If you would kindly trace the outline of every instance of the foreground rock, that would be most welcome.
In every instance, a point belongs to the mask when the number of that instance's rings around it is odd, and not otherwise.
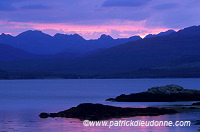
[[[200,125],[200,120],[197,120],[195,124],[196,125]]]
[[[173,85],[169,85],[158,87],[154,87],[147,90],[149,91],[137,93],[133,93],[129,95],[121,94],[123,95],[118,96],[115,98],[110,98],[106,100],[109,101],[126,102],[164,102],[181,101],[200,101],[200,90],[196,90],[184,89],[183,87],[176,85],[175,85],[171,84]]]
[[[39,115],[41,118],[54,117],[76,118],[82,120],[102,120],[114,118],[130,117],[137,116],[154,116],[166,114],[172,114],[177,113],[177,111],[169,109],[159,108],[147,107],[149,108],[124,108],[111,106],[99,104],[83,103],[85,104],[81,104],[76,107],[73,107],[67,110],[56,113],[42,113]]]
[[[200,107],[200,102],[196,102],[198,103],[194,103],[191,105],[199,105]]]

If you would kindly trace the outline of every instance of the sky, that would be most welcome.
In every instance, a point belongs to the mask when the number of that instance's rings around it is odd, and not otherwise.
[[[94,39],[99,38],[101,34],[106,34],[111,36],[114,38],[124,38],[136,35],[139,35],[143,37],[148,34],[156,34],[160,32],[166,31],[170,29],[178,30],[187,27],[195,25],[200,25],[200,0],[0,0],[0,33],[7,33],[15,36],[22,32],[29,30],[40,30],[48,34],[53,35],[57,33],[70,34],[78,33],[86,39]]]

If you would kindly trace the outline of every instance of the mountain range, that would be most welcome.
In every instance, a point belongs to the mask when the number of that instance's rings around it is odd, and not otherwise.
[[[99,49],[103,49],[108,48],[122,44],[130,41],[134,41],[142,38],[139,36],[133,36],[129,38],[113,39],[111,36],[103,34],[99,39],[93,40],[86,40],[81,36],[77,34],[70,35],[62,34],[56,34],[53,36],[51,36],[40,31],[36,30],[32,31],[33,30],[29,30],[22,33],[21,33],[15,37],[10,35],[7,35],[3,33],[0,36],[0,43],[8,44],[9,45],[13,47],[18,48],[31,53],[36,54],[55,54],[61,52],[69,51],[73,53],[81,54],[93,51]]]
[[[23,78],[40,78],[52,76],[54,77],[73,78],[134,78],[147,77],[151,78],[158,77],[200,77],[200,26],[193,26],[180,30],[177,32],[170,30],[164,33],[161,33],[157,35],[150,35],[142,39],[138,36],[125,39],[114,39],[107,35],[102,35],[98,40],[86,40],[78,35],[69,35],[57,34],[52,37],[39,31],[27,31],[15,37],[3,34],[4,38],[0,36],[0,42],[5,43],[14,47],[20,48],[20,51],[29,55],[25,55],[31,59],[25,58],[19,60],[3,62],[0,63],[0,68],[3,72],[5,76],[5,71],[13,78],[18,78],[22,77],[22,72],[25,77]],[[71,40],[71,43],[79,43],[80,48],[65,48],[65,50],[51,54],[49,52],[42,55],[33,55],[33,53],[28,53],[26,48],[16,47],[20,45],[16,40],[18,39],[25,44],[25,42],[30,42],[27,32],[32,33],[41,34],[45,35],[40,40],[32,37],[41,45],[44,41],[45,45],[49,44],[51,39],[53,46],[53,42],[57,37],[57,45],[61,45],[63,38],[67,41],[66,37],[76,37],[80,39]],[[71,56],[76,55],[73,57],[64,56],[66,52],[71,53]],[[38,49],[38,51],[42,51],[42,49]],[[16,43],[14,45],[14,39]]]
[[[175,32],[174,30],[169,30],[165,32],[161,32],[157,34],[149,34],[146,36],[144,37],[147,38],[155,37],[167,35]]]

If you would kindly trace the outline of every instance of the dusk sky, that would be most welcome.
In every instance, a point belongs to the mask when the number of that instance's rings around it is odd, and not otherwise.
[[[170,29],[174,29],[176,30],[195,25],[200,25],[200,0],[131,0],[0,0],[0,32],[9,33],[15,36],[22,32],[29,30],[40,30],[53,36],[56,33],[61,33],[72,34],[77,33],[87,39],[91,39],[98,38],[102,34],[108,34],[115,38],[120,38],[129,37],[135,35],[139,35],[143,36],[152,33],[158,33]]]

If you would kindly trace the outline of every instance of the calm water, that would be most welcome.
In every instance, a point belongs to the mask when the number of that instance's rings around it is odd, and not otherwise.
[[[154,132],[167,132],[176,131],[180,132],[197,131],[199,126],[193,125],[189,127],[114,127],[110,128],[104,127],[83,127],[82,122],[76,119],[56,118],[41,119],[37,116],[42,112],[56,112],[67,109],[73,106],[76,106],[81,103],[99,103],[117,106],[128,107],[142,107],[162,105],[162,106],[175,105],[190,104],[193,102],[175,102],[171,103],[167,102],[163,103],[149,103],[145,102],[141,103],[133,102],[135,103],[126,103],[108,102],[104,101],[105,99],[119,95],[123,93],[126,94],[137,92],[145,91],[149,88],[156,86],[161,86],[171,84],[176,84],[188,89],[200,89],[200,79],[111,79],[107,80],[101,79],[98,80],[94,79],[66,80],[63,79],[59,80],[0,80],[0,132],[8,131],[9,132],[19,131],[22,132],[32,132],[39,131],[43,132],[68,131],[85,131],[83,132],[92,131],[131,131]],[[174,121],[179,120],[187,120],[192,121],[192,124],[194,124],[196,120],[200,119],[200,111],[194,111],[192,112],[184,113],[172,115],[168,115],[149,117],[135,117],[125,119],[127,120],[170,120]]]

